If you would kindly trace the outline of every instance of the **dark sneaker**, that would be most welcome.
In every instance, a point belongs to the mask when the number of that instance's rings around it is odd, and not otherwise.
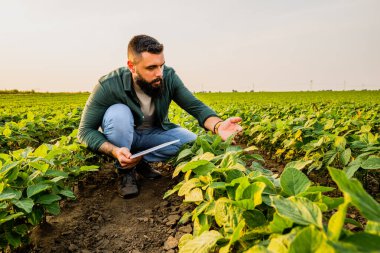
[[[153,179],[157,179],[163,176],[162,175],[159,171],[158,171],[151,167],[146,161],[142,160],[141,160],[139,164],[136,167],[136,172],[146,178]]]
[[[136,178],[136,173],[134,168],[132,169],[124,169],[126,170],[121,172],[119,169],[118,176],[119,174],[118,183],[118,191],[119,195],[123,198],[132,198],[137,196],[139,192],[139,191]]]

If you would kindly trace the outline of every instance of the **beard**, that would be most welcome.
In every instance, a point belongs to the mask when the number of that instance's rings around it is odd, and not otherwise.
[[[163,79],[161,78],[157,78],[150,82],[146,81],[145,79],[141,77],[141,75],[137,73],[137,76],[135,80],[136,83],[141,89],[144,93],[152,98],[158,98],[162,96],[164,90],[164,86]],[[159,82],[157,85],[156,82]]]

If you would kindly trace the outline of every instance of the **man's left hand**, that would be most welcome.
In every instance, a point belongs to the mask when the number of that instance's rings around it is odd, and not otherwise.
[[[242,129],[242,128],[238,123],[242,121],[243,120],[239,117],[232,117],[227,119],[221,123],[218,129],[218,133],[221,137],[223,140],[227,140],[227,138],[233,134],[237,133],[243,130]]]

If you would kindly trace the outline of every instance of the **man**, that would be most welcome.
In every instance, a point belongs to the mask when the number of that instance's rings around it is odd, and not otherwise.
[[[120,196],[126,198],[136,196],[139,192],[135,172],[147,178],[157,178],[162,175],[146,162],[164,161],[175,155],[182,145],[197,139],[195,134],[168,121],[168,116],[169,105],[172,100],[197,119],[201,126],[220,135],[224,141],[232,134],[241,131],[241,126],[237,124],[242,120],[237,117],[230,118],[224,121],[217,117],[216,113],[196,98],[185,86],[172,68],[165,66],[165,60],[163,52],[163,45],[153,38],[146,35],[139,35],[132,38],[128,46],[128,57],[127,68],[123,67],[116,70],[101,78],[88,99],[83,112],[79,128],[78,138],[92,150],[106,154],[116,159],[115,166],[118,170],[119,178],[118,191]],[[143,156],[131,159],[132,153],[150,148],[177,139],[181,141]],[[102,132],[98,131],[101,126]]]

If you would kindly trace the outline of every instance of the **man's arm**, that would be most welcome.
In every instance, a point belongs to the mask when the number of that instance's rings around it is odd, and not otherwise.
[[[185,87],[183,83],[173,69],[171,75],[172,85],[174,89],[174,94],[173,99],[178,105],[197,119],[200,125],[213,132],[220,135],[223,140],[226,140],[229,136],[242,130],[242,126],[238,125],[242,118],[236,117],[229,118],[224,121],[220,119],[214,111],[197,98]]]

